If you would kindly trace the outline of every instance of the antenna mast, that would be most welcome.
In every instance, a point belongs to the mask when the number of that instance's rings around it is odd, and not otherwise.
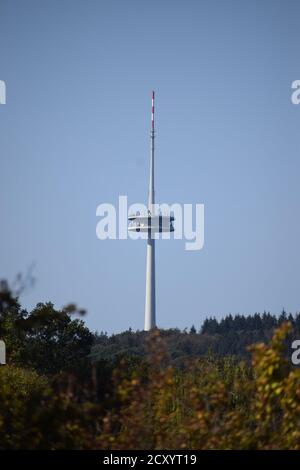
[[[155,93],[153,90],[152,95],[152,102],[151,123],[151,145],[150,166],[150,174],[149,185],[148,206],[148,210],[150,211],[151,215],[154,215],[154,208],[153,206],[155,201],[154,184],[154,140],[155,136],[154,119],[154,103]]]

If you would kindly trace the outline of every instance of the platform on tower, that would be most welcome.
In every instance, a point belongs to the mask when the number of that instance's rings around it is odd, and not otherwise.
[[[173,223],[175,219],[173,215],[153,215],[149,214],[147,215],[133,214],[128,217],[128,219],[130,222],[128,229],[130,231],[143,232],[147,232],[151,231],[152,233],[167,232],[173,232],[174,228]]]

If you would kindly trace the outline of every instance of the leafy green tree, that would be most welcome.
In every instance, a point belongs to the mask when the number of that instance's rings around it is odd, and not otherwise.
[[[79,400],[78,392],[67,379],[64,387],[58,388],[51,384],[48,378],[39,375],[35,372],[9,365],[0,368],[0,449],[87,449],[96,448],[97,420],[102,416],[98,405],[87,400]]]
[[[24,344],[22,362],[28,366],[33,368],[41,373],[50,374],[58,373],[65,370],[72,371],[78,370],[88,363],[88,357],[93,341],[93,336],[89,329],[84,325],[83,321],[78,319],[72,320],[69,314],[64,311],[55,310],[52,303],[48,303],[44,304],[40,303],[36,307],[28,316],[24,326],[26,333]]]

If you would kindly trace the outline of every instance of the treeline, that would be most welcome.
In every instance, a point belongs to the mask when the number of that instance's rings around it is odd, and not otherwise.
[[[234,316],[230,314],[219,320],[212,318],[205,319],[198,332],[194,325],[189,329],[182,330],[176,329],[160,330],[161,336],[164,340],[168,351],[171,364],[183,368],[188,358],[196,358],[205,356],[210,353],[220,357],[233,356],[250,359],[249,345],[260,342],[267,343],[271,338],[275,329],[288,320],[292,326],[291,337],[300,337],[300,313],[293,315],[282,311],[280,315],[274,315],[265,312],[261,314],[257,313],[248,316],[238,315]],[[142,357],[146,355],[145,340],[148,334],[143,331],[134,332],[130,330],[110,336],[104,333],[96,334],[90,356],[93,362],[104,361],[114,363],[123,357]]]
[[[198,331],[195,327],[182,331],[175,329],[140,332],[127,331],[117,335],[95,334],[88,330],[81,317],[84,312],[71,304],[58,311],[51,303],[39,303],[30,313],[22,308],[17,297],[3,281],[0,285],[0,338],[5,341],[7,348],[7,365],[0,367],[0,449],[263,449],[300,449],[300,370],[292,366],[287,350],[292,338],[299,334],[299,315],[291,316],[284,312],[278,317],[266,313],[247,317],[230,315],[221,320],[207,319]],[[259,342],[249,349],[248,344]]]
[[[205,319],[201,329],[201,333],[211,334],[213,335],[218,334],[223,335],[230,332],[253,331],[269,331],[276,327],[280,326],[284,322],[289,321],[299,332],[300,326],[300,312],[293,315],[291,313],[287,314],[284,309],[279,316],[273,315],[268,312],[258,313],[246,316],[238,314],[234,316],[230,314],[219,320],[212,318]]]

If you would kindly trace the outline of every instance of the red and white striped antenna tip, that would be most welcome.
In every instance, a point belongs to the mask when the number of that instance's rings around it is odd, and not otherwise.
[[[152,113],[151,117],[152,125],[152,130],[154,130],[154,103],[155,93],[156,92],[152,91]]]

